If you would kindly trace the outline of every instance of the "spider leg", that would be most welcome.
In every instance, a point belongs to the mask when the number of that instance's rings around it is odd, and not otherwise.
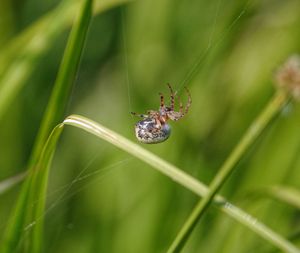
[[[164,106],[164,95],[161,93],[159,93],[160,97],[160,108],[163,108]]]
[[[185,111],[184,114],[187,114],[190,106],[192,102],[191,95],[188,89],[186,88],[188,87],[184,87],[188,95],[188,101],[185,107]]]
[[[177,96],[177,97],[179,104],[179,111],[181,115],[182,113],[182,117],[184,114],[183,109],[183,105],[180,99],[180,96]]]
[[[167,84],[170,90],[170,107],[171,111],[174,111],[175,95],[175,94],[170,84],[169,83]]]
[[[177,121],[183,117],[184,115],[183,113],[179,112],[178,112],[172,111],[174,112],[169,112],[168,115],[169,119],[174,120],[172,121]]]
[[[148,118],[148,115],[143,114],[139,114],[135,112],[131,112],[132,115],[144,118]]]
[[[179,111],[177,112],[173,110],[167,112],[168,118],[174,121],[178,121],[180,119],[188,113],[188,110],[192,102],[191,96],[189,91],[185,86],[185,89],[188,95],[188,101],[184,109],[181,101],[179,96],[177,96],[179,104]]]

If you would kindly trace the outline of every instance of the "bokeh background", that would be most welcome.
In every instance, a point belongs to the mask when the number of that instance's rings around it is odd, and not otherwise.
[[[138,119],[130,115],[130,111],[141,113],[159,108],[159,91],[168,96],[167,82],[171,83],[181,96],[183,101],[187,101],[183,86],[187,86],[191,93],[193,101],[189,114],[177,123],[172,122],[172,135],[168,141],[155,145],[142,145],[151,151],[207,184],[211,181],[221,165],[247,128],[273,95],[273,73],[281,62],[290,55],[300,51],[300,0],[279,1],[273,0],[226,1],[222,0],[201,1],[137,0],[114,6],[106,11],[93,17],[78,74],[66,115],[76,113],[93,119],[134,141],[134,125]],[[129,253],[165,252],[198,199],[193,194],[143,163],[116,148],[77,129],[67,127],[57,149],[51,171],[45,218],[45,252],[116,252]],[[286,237],[292,237],[296,244],[300,236],[300,214],[297,208],[273,199],[265,191],[271,186],[283,185],[300,189],[300,105],[291,102],[272,123],[239,163],[235,172],[222,190],[223,195]],[[32,61],[33,72],[21,80],[25,84],[0,118],[0,176],[2,180],[24,171],[56,76],[70,29],[70,25],[56,23],[64,28],[54,36],[46,50]],[[183,252],[274,252],[269,244],[216,209],[212,207],[197,227]],[[13,0],[1,0],[0,5],[0,41],[1,53],[5,51],[18,36],[60,5],[61,1]],[[0,196],[0,235],[3,232],[19,191],[19,186]],[[17,49],[6,62],[8,66],[18,55]]]

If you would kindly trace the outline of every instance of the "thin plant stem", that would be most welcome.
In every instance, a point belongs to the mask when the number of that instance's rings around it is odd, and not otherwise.
[[[214,178],[209,186],[209,191],[197,204],[177,235],[175,239],[169,248],[167,252],[170,253],[180,252],[184,246],[188,239],[191,233],[198,222],[210,205],[214,197],[229,177],[233,171],[237,163],[241,158],[246,151],[262,132],[275,115],[276,115],[287,102],[289,97],[286,92],[278,91],[270,101],[265,108],[261,113],[254,121],[250,126],[240,141],[225,161]]]

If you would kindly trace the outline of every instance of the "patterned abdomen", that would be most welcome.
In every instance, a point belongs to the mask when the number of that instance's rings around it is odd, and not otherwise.
[[[139,121],[135,126],[135,133],[138,140],[143,143],[150,144],[159,143],[164,141],[167,140],[170,135],[171,131],[171,127],[167,124],[159,125],[157,124],[155,119],[153,118],[146,118],[146,119]]]

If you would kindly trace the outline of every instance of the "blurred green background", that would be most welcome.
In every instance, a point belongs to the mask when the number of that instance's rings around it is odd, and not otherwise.
[[[274,91],[272,79],[274,70],[289,55],[300,51],[300,0],[233,1],[215,0],[210,1],[138,0],[114,6],[106,11],[93,17],[76,82],[66,115],[76,113],[93,119],[135,141],[134,125],[139,119],[130,115],[130,111],[141,113],[159,108],[159,91],[168,96],[167,82],[171,83],[185,102],[187,98],[182,88],[184,84],[189,88],[193,101],[189,114],[177,123],[171,122],[172,134],[169,140],[160,144],[143,146],[151,151],[202,181],[208,184],[241,136],[271,97]],[[165,252],[199,198],[143,163],[112,146],[78,130],[67,127],[59,144],[51,170],[45,220],[45,252],[129,252]],[[14,0],[1,0],[0,8],[0,88],[8,76],[14,80],[23,69],[25,74],[16,81],[21,87],[0,117],[0,176],[2,180],[25,170],[29,157],[59,66],[71,24],[62,18],[52,19],[49,24],[55,31],[42,53],[38,52],[39,41],[27,55],[19,54],[32,37],[27,37],[16,43],[21,33],[32,27],[52,11],[60,8],[60,1]],[[235,172],[222,190],[223,195],[286,237],[294,236],[295,242],[300,238],[300,216],[297,208],[275,200],[264,191],[270,186],[283,185],[300,189],[300,105],[290,103],[267,129],[239,164]],[[193,234],[183,252],[272,252],[270,245],[253,233],[212,207]],[[0,235],[3,232],[19,191],[19,186],[0,196]],[[28,57],[27,65],[17,65]]]

